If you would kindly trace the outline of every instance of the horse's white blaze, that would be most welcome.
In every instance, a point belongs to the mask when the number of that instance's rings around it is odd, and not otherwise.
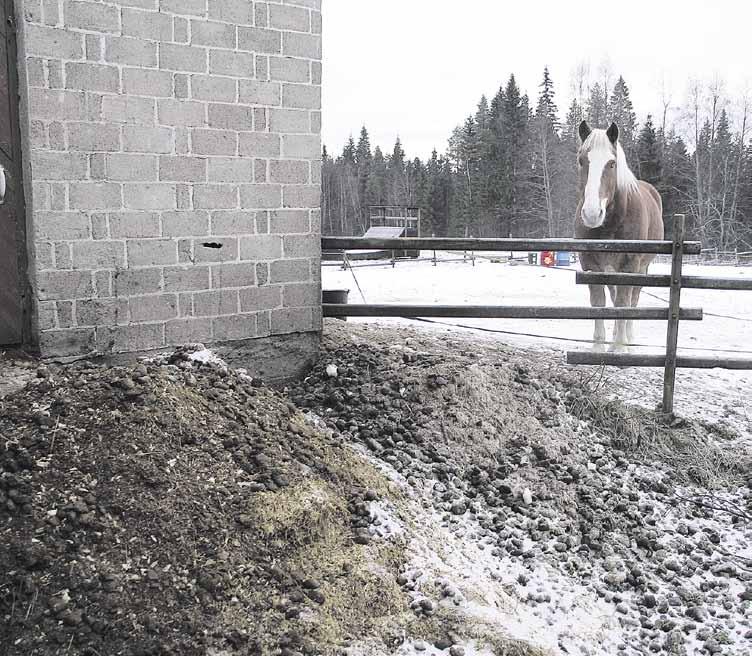
[[[582,211],[584,223],[589,227],[595,228],[601,224],[605,214],[607,199],[601,199],[600,194],[601,182],[606,165],[614,160],[613,153],[609,150],[591,150],[588,154],[589,163],[588,177],[584,194],[584,199]]]

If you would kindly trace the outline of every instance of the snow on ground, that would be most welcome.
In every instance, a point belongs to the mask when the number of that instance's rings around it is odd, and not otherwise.
[[[430,260],[401,261],[394,268],[388,262],[382,266],[363,266],[345,271],[336,266],[323,267],[323,289],[350,289],[349,303],[368,303],[582,306],[589,305],[588,287],[574,283],[578,265],[566,268],[547,268],[516,262],[511,264],[491,254],[476,258],[474,267],[470,261],[441,261],[456,258],[456,254],[438,253],[439,263],[435,267]],[[701,307],[706,314],[702,322],[682,321],[679,334],[680,355],[752,357],[752,291],[686,290],[682,291],[682,307]],[[752,372],[716,370],[679,370],[677,377],[676,409],[680,414],[725,422],[739,431],[748,432],[752,439],[752,411],[748,399],[752,391]],[[499,334],[476,333],[511,344],[550,349],[553,357],[562,358],[562,351],[589,349],[593,331],[593,321],[518,320],[514,319],[441,319],[432,324],[418,324],[410,319],[349,319],[353,321],[431,326],[435,330],[463,330],[474,327],[504,332]],[[653,407],[660,401],[662,372],[654,369],[610,371],[609,378],[621,398]],[[635,353],[661,353],[665,347],[665,322],[635,321]],[[685,265],[684,274],[752,279],[752,267]],[[639,305],[646,307],[667,307],[668,289],[645,288]],[[650,273],[667,274],[671,270],[668,264],[653,264]],[[612,322],[606,322],[609,337]]]

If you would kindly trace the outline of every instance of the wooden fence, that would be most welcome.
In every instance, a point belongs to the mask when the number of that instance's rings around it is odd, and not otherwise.
[[[673,414],[676,368],[715,368],[752,370],[752,359],[681,357],[676,353],[680,320],[703,320],[702,308],[681,308],[681,288],[728,290],[752,290],[752,280],[714,278],[682,275],[684,255],[699,255],[702,251],[700,242],[685,241],[685,217],[679,214],[674,218],[673,241],[584,240],[566,239],[486,239],[420,238],[374,239],[343,237],[322,237],[322,250],[334,251],[385,249],[488,251],[552,251],[662,254],[671,256],[671,274],[667,276],[644,274],[578,272],[576,282],[580,284],[596,284],[616,286],[668,287],[670,291],[668,308],[629,308],[510,306],[463,306],[383,304],[375,305],[323,304],[324,317],[360,317],[449,318],[586,319],[665,320],[667,324],[666,350],[664,355],[647,355],[622,353],[569,352],[566,357],[569,364],[644,367],[660,367],[664,369],[663,412]]]

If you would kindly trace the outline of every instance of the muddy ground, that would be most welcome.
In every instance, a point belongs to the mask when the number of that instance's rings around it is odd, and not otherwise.
[[[15,388],[0,403],[0,643],[7,654],[452,654],[748,654],[752,631],[752,504],[748,442],[730,427],[696,420],[672,419],[610,398],[609,371],[569,368],[543,354],[461,336],[333,323],[327,324],[321,360],[307,378],[282,390],[272,390],[194,347],[126,368],[83,362],[65,366],[4,361]]]

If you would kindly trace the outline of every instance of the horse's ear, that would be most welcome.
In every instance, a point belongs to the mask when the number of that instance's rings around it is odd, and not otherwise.
[[[615,122],[612,122],[611,126],[607,129],[607,135],[611,143],[615,145],[618,140],[619,136],[619,129]]]
[[[582,142],[586,140],[591,133],[591,129],[584,119],[579,126],[579,135]]]

